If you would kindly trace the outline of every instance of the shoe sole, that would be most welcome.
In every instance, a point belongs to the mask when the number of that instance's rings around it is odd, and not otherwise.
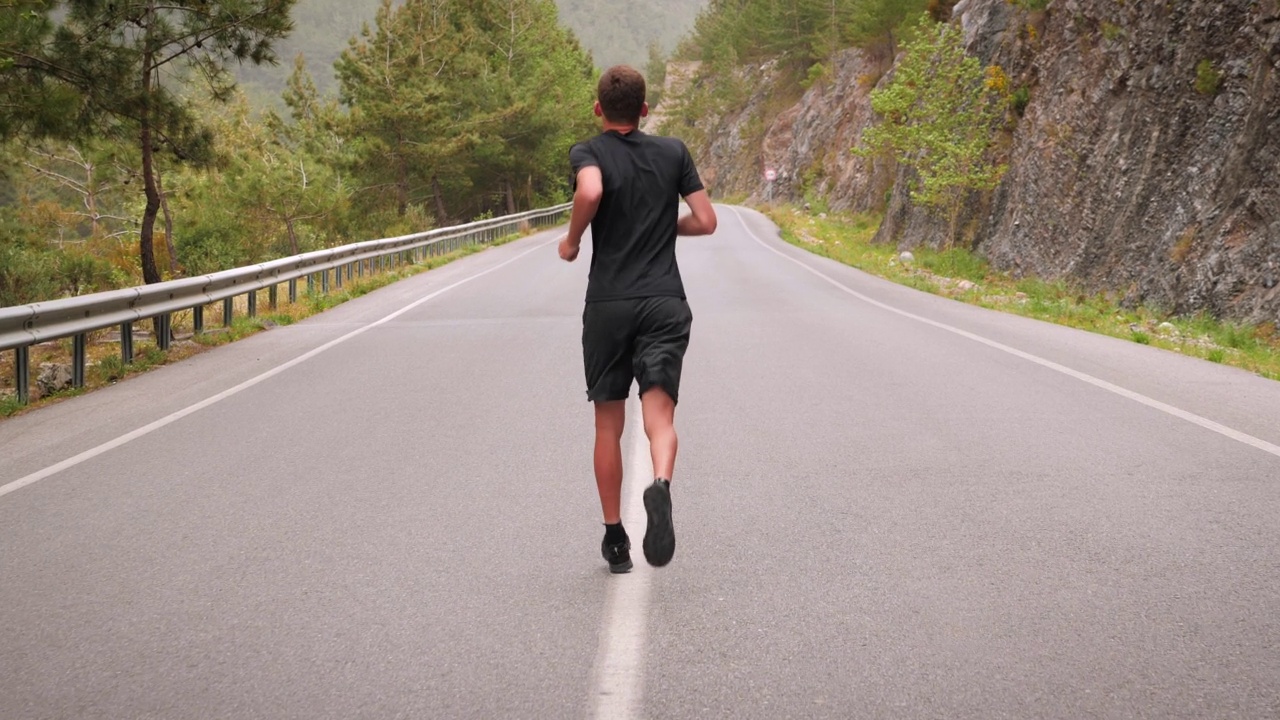
[[[648,524],[643,543],[643,549],[647,562],[656,567],[664,566],[670,562],[674,554],[675,546],[675,539],[669,492],[664,493],[660,487],[652,485],[645,490],[643,498],[648,517]]]
[[[610,564],[609,567],[611,573],[618,574],[626,573],[633,569],[634,565],[633,561],[628,560],[624,563],[618,564]]]

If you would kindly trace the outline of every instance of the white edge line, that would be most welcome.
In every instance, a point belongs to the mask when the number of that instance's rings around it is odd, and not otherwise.
[[[630,573],[610,576],[606,599],[592,691],[592,717],[604,720],[622,720],[639,717],[642,696],[644,644],[651,573],[643,557],[642,540],[647,518],[640,498],[652,472],[646,437],[641,425],[639,404],[633,396],[627,403],[632,439],[623,485],[622,520],[631,537],[634,568]]]
[[[442,294],[512,263],[547,246],[559,241],[560,237],[556,237],[504,261],[499,264],[435,291],[380,319],[350,332],[228,389],[76,455],[4,485],[0,487],[0,497],[6,495],[128,443],[262,382],[357,336],[373,328],[383,325]]]
[[[736,208],[731,207],[740,224],[755,241],[768,250],[790,261],[834,286],[866,303],[896,314],[972,340],[1077,379],[1112,393],[1129,399],[1278,457],[1280,457],[1280,446],[1226,426],[1211,420],[1085,373],[995,341],[965,330],[899,309],[869,297],[850,288],[794,257],[771,246],[754,233]]]

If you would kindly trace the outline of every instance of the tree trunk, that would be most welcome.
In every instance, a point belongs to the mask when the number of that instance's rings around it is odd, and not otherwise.
[[[285,222],[290,244],[291,254],[296,255],[300,253],[299,245],[293,219],[290,217],[286,217]]]
[[[437,176],[432,177],[433,192],[435,200],[438,226],[444,226],[447,222],[447,215],[439,182]]]
[[[403,154],[398,158],[397,167],[397,181],[396,185],[397,193],[397,198],[398,216],[403,217],[407,211],[408,197],[408,175],[407,160]]]
[[[154,251],[154,227],[160,207],[160,197],[156,187],[153,164],[152,137],[150,121],[144,108],[141,124],[142,161],[146,202],[141,228],[140,237],[141,262],[144,282],[149,284],[160,282],[162,279],[158,271]]]
[[[157,269],[153,243],[154,225],[161,205],[154,172],[151,102],[153,59],[150,49],[149,33],[154,12],[150,11],[147,23],[148,35],[143,44],[147,49],[142,62],[142,90],[143,102],[141,107],[139,120],[143,178],[146,201],[140,232],[140,244],[141,262],[144,282],[148,284],[160,282],[162,278]]]
[[[94,166],[90,163],[86,163],[85,198],[85,203],[91,222],[91,237],[96,240],[99,236],[100,224],[99,214],[97,208],[97,184],[93,176]]]
[[[160,196],[161,208],[164,214],[165,234],[165,240],[169,269],[172,277],[178,276],[179,268],[175,244],[173,238],[173,222],[167,198],[167,193],[163,190],[162,179],[162,172],[156,167],[156,185]]]
[[[503,182],[507,209],[507,214],[512,215],[516,213],[516,209],[513,185],[511,181],[507,180]]]

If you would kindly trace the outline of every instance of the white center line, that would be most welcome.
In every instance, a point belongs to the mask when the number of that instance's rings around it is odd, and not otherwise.
[[[499,269],[560,240],[563,234],[552,240],[540,243],[530,249],[489,268],[435,291],[372,323],[358,328],[237,385],[134,430],[52,465],[11,482],[0,487],[0,498],[8,494],[84,462],[166,426],[186,416],[217,403],[318,355],[367,331],[384,324],[449,291]]]
[[[608,587],[593,685],[592,718],[619,720],[639,717],[643,680],[643,654],[651,571],[643,557],[642,542],[646,519],[641,493],[651,479],[652,471],[647,442],[642,426],[639,403],[634,396],[627,401],[628,426],[631,438],[626,456],[623,490],[622,520],[631,538],[634,569],[629,573],[607,577]]]
[[[893,313],[980,343],[1077,379],[1104,390],[1129,399],[1278,457],[1280,457],[1280,446],[1221,424],[1211,420],[1085,373],[995,341],[965,330],[899,309],[876,300],[852,289],[794,257],[773,247],[761,239],[752,231],[736,208],[731,208],[746,232],[766,249],[792,262],[846,293],[866,303]]]

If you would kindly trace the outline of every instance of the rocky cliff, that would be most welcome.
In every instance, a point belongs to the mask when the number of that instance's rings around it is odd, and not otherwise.
[[[1115,290],[1130,301],[1153,303],[1181,313],[1201,310],[1257,322],[1280,322],[1280,0],[1121,2],[1113,0],[1052,0],[1044,11],[1026,12],[1007,0],[963,0],[954,7],[953,21],[962,24],[970,51],[1005,70],[1014,86],[1028,89],[1030,102],[1001,147],[1010,168],[996,191],[969,201],[963,221],[966,237],[998,267],[1048,278],[1071,277],[1097,289]],[[748,128],[779,89],[770,85],[769,67],[750,69],[759,90],[740,110],[704,120],[707,141],[698,145],[699,161],[719,194],[747,194],[757,202],[768,193],[760,172],[766,165],[780,172],[771,192],[792,201],[819,196],[835,209],[886,210],[879,239],[905,245],[935,242],[942,235],[939,222],[907,202],[905,170],[866,163],[848,152],[872,117],[867,96],[876,83],[887,82],[877,63],[852,49],[836,57],[825,80],[806,91],[798,102],[767,118],[766,129],[753,141]]]

